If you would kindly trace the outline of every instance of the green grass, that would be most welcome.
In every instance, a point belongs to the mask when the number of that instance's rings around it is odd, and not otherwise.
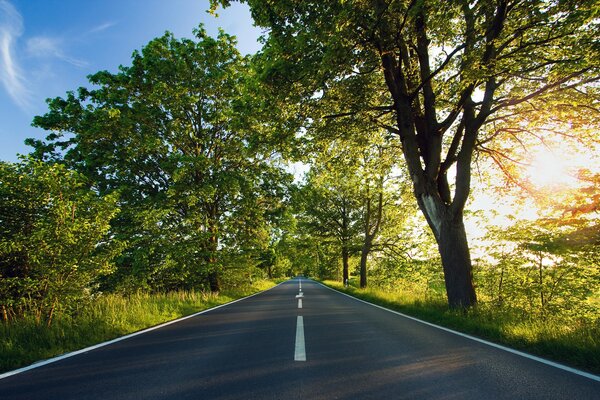
[[[275,283],[268,281],[257,281],[250,287],[224,291],[219,294],[192,292],[178,292],[159,294],[138,293],[125,297],[113,294],[100,296],[86,306],[75,317],[57,316],[50,328],[31,319],[27,319],[6,323],[0,323],[0,372],[12,370],[38,361],[83,348],[207,309],[272,287]]]
[[[345,288],[340,282],[324,281],[323,283],[337,290],[372,303],[443,326],[526,352],[598,374],[600,370],[600,321],[578,320],[567,320],[563,318],[548,318],[544,320],[505,309],[501,309],[482,302],[475,308],[466,312],[450,310],[443,297],[427,297],[423,294],[416,295],[408,291],[386,291],[375,288],[358,289],[352,286]]]

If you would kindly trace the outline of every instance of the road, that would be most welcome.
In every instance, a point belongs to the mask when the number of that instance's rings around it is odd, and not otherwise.
[[[249,399],[571,399],[600,399],[600,382],[444,331],[355,300],[306,279],[294,279],[252,297],[167,326],[0,380],[1,399]]]

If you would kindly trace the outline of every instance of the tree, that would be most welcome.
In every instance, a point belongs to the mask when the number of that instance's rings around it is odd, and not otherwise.
[[[353,127],[345,126],[344,134],[337,135],[335,124],[326,123],[318,128],[316,122],[305,135],[310,137],[309,160],[311,168],[306,176],[306,182],[299,192],[299,206],[297,212],[301,228],[325,241],[334,241],[340,246],[342,263],[342,279],[346,279],[350,276],[349,262],[352,255],[359,255],[360,287],[367,287],[368,264],[374,252],[393,251],[401,239],[389,227],[395,224],[400,228],[401,222],[412,208],[404,195],[406,184],[400,169],[394,169],[398,149],[386,145],[384,136],[380,130],[360,134],[353,131]],[[382,231],[390,234],[382,237]]]
[[[360,172],[362,176],[361,195],[363,204],[362,209],[363,241],[361,248],[360,271],[360,288],[366,288],[368,280],[367,265],[368,259],[375,247],[381,250],[387,246],[392,246],[396,244],[392,237],[388,237],[383,240],[379,240],[382,232],[391,224],[400,224],[403,211],[410,208],[401,198],[402,190],[399,188],[405,184],[400,177],[392,176],[395,166],[397,153],[396,149],[385,144],[383,136],[374,134],[370,138],[369,143],[362,150],[362,163]]]
[[[307,231],[312,232],[323,241],[335,241],[340,251],[342,263],[342,278],[345,283],[349,278],[349,260],[356,246],[358,234],[360,230],[360,204],[357,198],[357,191],[356,182],[351,180],[349,174],[344,174],[343,170],[339,164],[337,168],[331,170],[331,166],[320,169],[314,168],[308,176],[307,182],[301,192],[303,207],[302,211],[301,224]]]
[[[566,318],[596,316],[599,310],[587,301],[598,293],[600,272],[597,263],[598,257],[597,250],[573,239],[580,227],[573,227],[558,219],[545,219],[530,221],[520,221],[507,228],[493,227],[489,229],[489,237],[495,240],[488,245],[487,255],[494,259],[484,261],[482,286],[495,304],[520,310],[525,314],[536,314],[544,318],[551,317]]]
[[[115,195],[102,197],[88,188],[88,181],[81,175],[58,164],[54,165],[32,160],[25,160],[19,163],[0,163],[0,279],[0,304],[3,320],[33,314],[36,319],[50,325],[57,311],[67,311],[92,292],[100,277],[111,272],[114,266],[112,261],[122,247],[109,236],[110,221],[118,212]]]
[[[345,107],[349,104],[354,104],[359,97],[362,102],[370,102],[376,86],[372,76],[366,75],[334,84],[327,89],[327,96],[316,96],[308,105],[306,112],[310,114],[311,121],[303,135],[307,155],[305,161],[319,170],[319,174],[327,174],[329,170],[339,170],[335,174],[355,186],[352,193],[360,207],[358,211],[361,241],[359,252],[360,256],[359,274],[361,287],[367,287],[367,266],[369,258],[384,225],[391,222],[390,216],[395,214],[392,210],[398,197],[390,188],[397,189],[401,181],[391,175],[397,166],[397,161],[401,154],[399,146],[390,145],[386,140],[387,133],[370,118],[358,110],[348,112]]]
[[[370,98],[378,101],[348,104],[349,112],[363,111],[399,138],[417,202],[436,239],[441,257],[449,305],[456,308],[468,307],[476,303],[470,254],[463,218],[464,208],[470,192],[473,154],[481,138],[481,133],[495,120],[509,117],[517,107],[539,97],[576,90],[584,96],[576,101],[585,106],[586,88],[598,80],[598,32],[595,2],[492,0],[446,2],[435,0],[388,1],[378,0],[354,2],[282,1],[274,3],[262,0],[248,0],[255,23],[270,30],[263,52],[273,62],[263,74],[264,79],[291,101],[310,101],[320,92],[325,99],[329,87],[357,76],[375,74],[384,82]],[[384,102],[379,94],[388,93]],[[227,5],[228,0],[213,3]],[[454,174],[453,185],[448,179]]]
[[[118,193],[123,212],[112,228],[117,236],[125,238],[130,245],[119,259],[119,273],[115,275],[124,282],[132,276],[138,286],[149,286],[156,290],[187,288],[208,288],[218,291],[234,254],[250,269],[256,265],[264,244],[256,244],[259,239],[268,244],[268,234],[264,233],[284,181],[289,179],[277,166],[275,152],[268,140],[263,140],[262,127],[255,118],[258,93],[252,90],[253,74],[249,59],[241,56],[235,48],[235,38],[221,31],[216,39],[210,38],[201,26],[196,32],[196,40],[176,39],[169,33],[151,41],[139,52],[134,53],[131,66],[121,67],[117,73],[102,71],[88,77],[94,89],[80,88],[77,93],[69,92],[66,98],[49,99],[49,113],[35,118],[34,125],[51,131],[46,143],[30,141],[38,158],[59,160],[89,177],[101,194]]]

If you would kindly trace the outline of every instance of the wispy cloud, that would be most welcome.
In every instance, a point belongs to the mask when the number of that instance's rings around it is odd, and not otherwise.
[[[88,62],[68,56],[63,50],[64,44],[61,39],[43,36],[34,37],[27,40],[26,50],[28,55],[35,57],[56,58],[66,62],[76,67],[82,68],[88,66]]]
[[[89,30],[87,33],[90,34],[98,33],[106,30],[116,25],[116,22],[109,21],[101,24]]]
[[[28,108],[31,100],[31,91],[27,88],[22,71],[14,52],[15,42],[23,34],[23,21],[21,16],[12,4],[6,0],[0,0],[0,80],[6,91],[16,104],[23,108]]]

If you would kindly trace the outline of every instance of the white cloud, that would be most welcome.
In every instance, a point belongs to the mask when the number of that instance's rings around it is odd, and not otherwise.
[[[99,25],[89,30],[87,33],[90,34],[101,32],[110,28],[116,25],[116,22],[106,22],[104,23]]]
[[[45,58],[56,58],[66,62],[76,67],[82,68],[88,65],[86,61],[77,59],[69,56],[63,51],[63,41],[60,39],[42,36],[41,36],[28,39],[26,49],[27,53],[31,56]]]
[[[28,108],[31,100],[31,91],[27,88],[22,71],[14,52],[15,42],[23,34],[23,21],[21,16],[12,4],[6,0],[0,0],[0,80],[6,91],[16,104],[23,108]]]

